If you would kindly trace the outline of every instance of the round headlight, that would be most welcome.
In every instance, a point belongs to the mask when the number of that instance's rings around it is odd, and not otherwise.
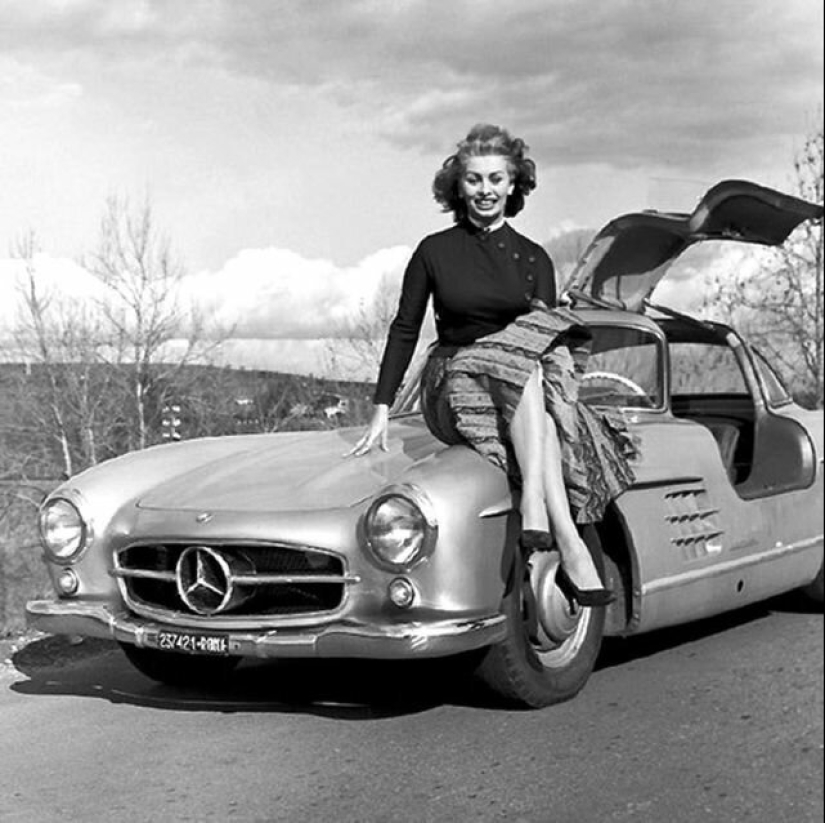
[[[419,502],[406,494],[390,493],[383,495],[373,502],[365,517],[364,525],[367,544],[380,565],[396,570],[405,570],[415,565],[429,555],[434,545],[436,530],[434,520],[426,514]]]
[[[68,561],[80,552],[85,546],[87,534],[87,526],[74,504],[64,498],[56,498],[46,504],[40,512],[39,525],[41,539],[46,550],[55,560]]]

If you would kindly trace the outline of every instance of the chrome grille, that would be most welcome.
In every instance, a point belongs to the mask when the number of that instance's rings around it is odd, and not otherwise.
[[[229,586],[234,596],[225,598],[226,606],[219,609],[220,616],[259,618],[331,611],[341,606],[346,585],[356,579],[346,573],[343,560],[337,556],[317,549],[279,545],[258,545],[166,543],[131,546],[116,552],[113,574],[118,579],[127,604],[139,612],[143,608],[169,613],[210,614],[194,609],[181,580],[182,556],[201,553],[208,558],[215,558],[225,572],[218,584]]]

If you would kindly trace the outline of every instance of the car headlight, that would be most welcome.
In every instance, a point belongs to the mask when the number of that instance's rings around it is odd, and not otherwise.
[[[89,528],[74,503],[64,498],[55,498],[44,505],[39,514],[39,528],[42,544],[51,558],[63,562],[69,562],[76,558],[85,547],[89,536]]]
[[[433,552],[437,535],[437,526],[430,500],[418,489],[410,484],[389,489],[373,501],[365,515],[363,523],[365,542],[378,564],[393,571],[405,571],[418,564]]]

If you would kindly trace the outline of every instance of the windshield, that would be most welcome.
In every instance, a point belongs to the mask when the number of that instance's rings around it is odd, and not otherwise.
[[[664,404],[662,369],[662,343],[654,333],[643,329],[613,326],[589,326],[593,336],[592,349],[580,390],[580,399],[590,405],[602,405],[635,408],[662,408]]]

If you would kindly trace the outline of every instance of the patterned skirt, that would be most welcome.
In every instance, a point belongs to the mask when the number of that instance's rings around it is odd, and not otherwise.
[[[561,448],[563,472],[571,508],[578,524],[600,521],[607,505],[634,481],[632,463],[638,454],[637,440],[631,435],[620,411],[594,410],[578,400],[578,388],[590,353],[591,335],[578,317],[566,308],[549,309],[542,301],[534,300],[529,313],[521,316],[504,329],[451,352],[435,350],[426,364],[422,380],[422,409],[428,426],[435,436],[447,444],[467,444],[504,471],[517,487],[521,480],[508,429],[528,379],[540,365],[543,377],[545,408],[555,421]]]

